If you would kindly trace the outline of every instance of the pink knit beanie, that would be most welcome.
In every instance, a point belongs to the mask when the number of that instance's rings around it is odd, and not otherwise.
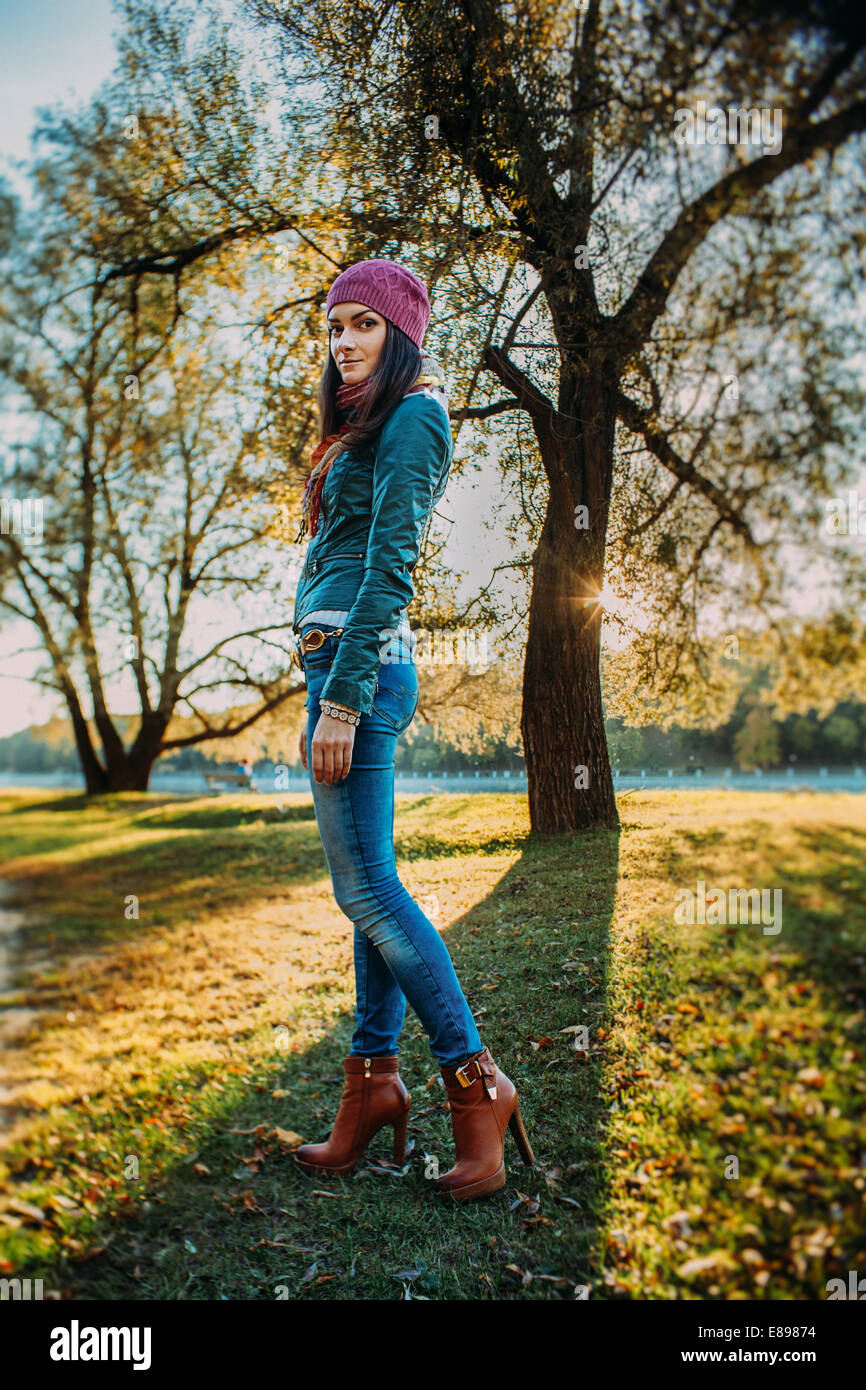
[[[381,314],[404,332],[420,348],[428,325],[431,311],[426,287],[419,277],[400,264],[386,259],[376,258],[355,263],[340,274],[331,286],[326,303],[326,316],[333,305],[353,301],[360,303]]]

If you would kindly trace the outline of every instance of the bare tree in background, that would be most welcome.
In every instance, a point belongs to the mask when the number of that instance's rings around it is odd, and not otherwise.
[[[266,548],[278,545],[279,511],[271,495],[272,462],[261,440],[261,401],[251,414],[243,363],[224,360],[211,337],[206,350],[180,341],[168,306],[146,299],[151,328],[162,310],[170,336],[143,331],[136,344],[122,331],[131,319],[118,294],[60,294],[56,259],[52,292],[43,271],[24,280],[20,264],[3,285],[0,337],[7,396],[33,428],[6,479],[7,494],[38,501],[44,515],[38,536],[11,524],[0,538],[0,611],[31,624],[46,660],[35,682],[59,694],[68,711],[88,793],[146,789],[154,761],[167,750],[210,744],[235,735],[303,689],[292,666],[285,613],[270,623],[242,615],[262,612],[263,600],[285,577]],[[122,675],[139,712],[134,735],[126,743],[108,692]],[[226,625],[226,608],[238,621]]]

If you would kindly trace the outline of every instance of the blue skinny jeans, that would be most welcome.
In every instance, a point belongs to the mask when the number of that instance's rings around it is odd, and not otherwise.
[[[393,843],[395,759],[397,740],[414,718],[419,696],[417,668],[413,660],[405,660],[395,640],[383,653],[372,712],[362,714],[355,733],[351,766],[346,777],[330,784],[315,782],[310,744],[320,715],[319,700],[340,640],[329,635],[321,647],[301,656],[308,686],[307,761],[316,817],[338,907],[354,925],[354,966],[356,990],[356,1022],[349,1055],[373,1057],[399,1054],[398,1040],[408,1000],[428,1036],[430,1048],[440,1066],[459,1064],[483,1050],[476,1024],[457,977],[449,952],[438,930],[415,902],[397,875]],[[301,624],[301,635],[316,626]]]

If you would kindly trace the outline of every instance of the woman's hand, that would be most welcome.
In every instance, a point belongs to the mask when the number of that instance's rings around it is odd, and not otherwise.
[[[314,732],[311,744],[313,771],[315,781],[330,784],[347,777],[351,764],[355,732],[355,726],[346,721],[321,713]]]

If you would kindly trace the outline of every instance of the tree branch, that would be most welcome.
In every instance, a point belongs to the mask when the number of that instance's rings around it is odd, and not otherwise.
[[[483,407],[466,407],[452,412],[452,418],[461,420],[482,419],[514,409],[522,408],[519,400],[512,397],[491,404]]]
[[[273,709],[277,708],[287,700],[302,692],[305,687],[297,686],[276,696],[269,700],[246,719],[235,725],[228,724],[219,728],[211,728],[198,710],[194,711],[206,726],[205,731],[186,737],[162,740],[160,751],[189,746],[216,738],[230,737],[244,731]]]
[[[512,390],[520,405],[538,424],[548,428],[552,425],[555,414],[555,408],[524,372],[500,349],[488,344],[484,352],[484,365],[497,376],[503,385]]]
[[[682,210],[651,256],[627,300],[607,322],[611,341],[617,342],[626,359],[639,349],[650,335],[653,325],[664,309],[677,278],[703,239],[723,217],[811,155],[822,149],[833,149],[848,137],[866,130],[866,99],[822,121],[797,127],[786,133],[782,150],[778,154],[762,156],[745,166],[733,169]]]
[[[755,539],[747,522],[734,502],[711,480],[699,473],[693,462],[684,459],[671,445],[666,434],[640,405],[620,391],[617,400],[617,414],[628,429],[642,437],[649,451],[677,478],[699,492],[716,507],[719,514],[744,541],[753,552],[759,554],[761,548]]]

